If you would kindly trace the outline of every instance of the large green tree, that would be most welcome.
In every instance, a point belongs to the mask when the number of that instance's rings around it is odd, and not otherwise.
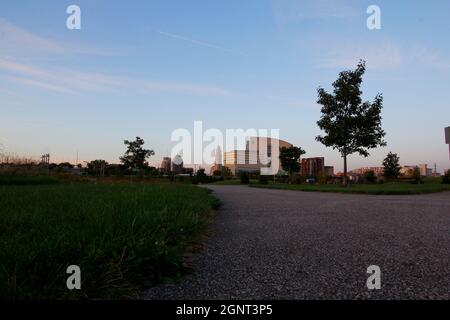
[[[386,178],[393,179],[397,179],[400,174],[401,167],[399,163],[399,158],[397,154],[390,152],[389,152],[385,159],[383,161],[383,168],[384,166],[383,174]]]
[[[316,137],[316,140],[327,146],[339,151],[344,161],[344,185],[347,185],[347,156],[356,153],[366,157],[369,155],[368,149],[386,145],[386,143],[383,139],[385,133],[381,126],[381,113],[383,101],[382,95],[378,94],[372,103],[367,101],[363,103],[361,98],[362,92],[360,88],[362,82],[362,78],[366,69],[364,61],[360,61],[356,69],[341,72],[337,80],[332,84],[334,89],[332,94],[327,92],[322,88],[318,88],[318,104],[322,105],[321,113],[321,117],[317,124],[325,133]]]
[[[153,150],[144,149],[144,140],[137,136],[135,141],[131,141],[125,140],[124,143],[127,147],[127,149],[125,153],[120,159],[126,169],[136,170],[143,169],[148,166],[146,159],[155,154]]]
[[[104,160],[100,159],[96,159],[98,160],[94,160],[87,163],[87,172],[92,175],[102,175],[102,177],[105,173],[105,170],[108,165],[108,162]]]
[[[306,152],[302,149],[300,147],[292,146],[288,148],[284,147],[283,146],[280,150],[279,158],[280,160],[281,166],[284,170],[288,172],[289,176],[289,181],[293,180],[292,179],[292,175],[295,173],[300,171],[300,159],[301,155],[305,154]]]

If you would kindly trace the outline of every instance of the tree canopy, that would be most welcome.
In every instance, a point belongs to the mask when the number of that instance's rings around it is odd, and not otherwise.
[[[153,150],[143,148],[144,143],[145,143],[143,139],[137,136],[135,141],[131,141],[125,140],[124,143],[127,147],[127,149],[125,153],[120,159],[126,169],[143,169],[148,166],[147,158],[155,154]]]
[[[360,88],[366,68],[364,61],[360,61],[356,69],[341,72],[338,78],[332,85],[334,89],[332,93],[328,93],[322,88],[318,88],[318,104],[322,105],[321,112],[322,114],[320,119],[317,123],[320,129],[324,131],[325,135],[316,136],[316,140],[327,146],[339,151],[344,160],[344,184],[347,184],[347,156],[356,153],[366,157],[369,155],[368,149],[386,145],[386,143],[383,139],[385,133],[381,126],[381,113],[383,102],[383,98],[381,94],[377,94],[373,102],[362,102],[362,92]]]
[[[396,179],[400,175],[400,171],[401,167],[399,163],[399,158],[397,154],[390,152],[389,152],[385,159],[383,161],[383,168],[384,166],[383,175],[387,178],[392,178]]]
[[[281,167],[290,174],[288,175],[292,177],[292,174],[300,171],[300,156],[306,153],[302,148],[294,146],[288,148],[284,147],[280,149],[279,160],[280,158]]]

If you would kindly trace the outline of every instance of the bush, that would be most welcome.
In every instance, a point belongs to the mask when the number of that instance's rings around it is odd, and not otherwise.
[[[419,168],[417,167],[416,167],[413,172],[413,177],[412,175],[413,181],[412,179],[412,184],[422,184],[423,182],[422,178],[420,174]]]
[[[450,184],[450,168],[443,177],[442,179],[442,183],[445,184]]]
[[[205,172],[205,169],[200,169],[197,171],[196,178],[197,176],[197,181],[200,183],[205,183],[209,181],[208,177]]]
[[[306,179],[306,177],[302,175],[298,174],[295,174],[293,177],[293,183],[296,184],[300,184],[305,183]]]
[[[240,183],[243,184],[249,184],[250,181],[249,174],[246,172],[241,171],[239,174],[240,178]]]
[[[372,170],[371,170],[364,173],[364,182],[367,183],[375,183],[377,179],[377,178],[374,171]]]
[[[225,179],[232,179],[232,177],[233,175],[231,171],[228,167],[224,166],[223,166],[221,170],[221,176]]]
[[[322,172],[318,175],[318,179],[317,180],[319,184],[327,184],[329,178],[327,174],[325,173],[327,172]]]
[[[269,180],[269,176],[265,175],[260,175],[258,179],[259,184],[267,185]]]

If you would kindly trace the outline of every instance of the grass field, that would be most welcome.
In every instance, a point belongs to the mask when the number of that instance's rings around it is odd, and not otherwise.
[[[217,201],[204,189],[189,185],[175,184],[127,184],[62,183],[43,185],[0,185],[0,299],[76,299],[85,298],[94,299],[137,298],[143,289],[168,278],[177,278],[186,271],[183,265],[183,255],[193,239],[205,230],[211,215],[211,208],[217,205]],[[66,287],[66,269],[68,265],[79,265],[81,269],[82,289],[69,291]]]
[[[328,192],[349,193],[372,194],[389,194],[393,195],[410,194],[416,194],[431,193],[445,191],[450,191],[450,185],[437,183],[414,184],[408,183],[395,183],[373,184],[352,184],[347,187],[343,187],[339,185],[329,184],[325,185],[307,184],[294,184],[272,183],[266,185],[256,184],[250,184],[251,187],[268,188],[288,190],[293,190],[315,192]]]
[[[62,182],[54,176],[44,175],[37,175],[33,176],[20,174],[16,174],[0,173],[0,186],[5,185],[31,185],[50,184],[54,184]]]

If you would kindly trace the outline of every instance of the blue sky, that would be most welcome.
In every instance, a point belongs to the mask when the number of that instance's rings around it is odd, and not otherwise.
[[[350,168],[379,165],[389,150],[398,153],[402,164],[437,163],[438,169],[450,168],[448,148],[444,143],[444,127],[450,125],[450,5],[450,1],[348,1],[328,0],[166,1],[30,1],[0,2],[0,146],[4,150],[33,158],[50,151],[54,161],[75,161],[77,150],[80,161],[102,158],[114,163],[125,149],[121,141],[140,135],[157,154],[149,161],[154,165],[171,150],[170,132],[178,128],[193,130],[194,120],[202,120],[204,128],[279,128],[281,138],[307,149],[307,156],[325,156],[327,164],[342,169],[340,155],[313,140],[320,132],[315,122],[320,118],[320,107],[316,103],[316,89],[321,86],[329,90],[339,71],[355,67],[358,59],[366,59],[368,68],[363,84],[364,100],[372,100],[379,91],[384,95],[383,126],[386,132],[387,147],[373,150],[368,158],[354,156],[349,159]],[[66,8],[72,4],[80,5],[82,13],[81,30],[68,30]],[[382,30],[367,30],[367,8],[371,3],[381,7]]]

